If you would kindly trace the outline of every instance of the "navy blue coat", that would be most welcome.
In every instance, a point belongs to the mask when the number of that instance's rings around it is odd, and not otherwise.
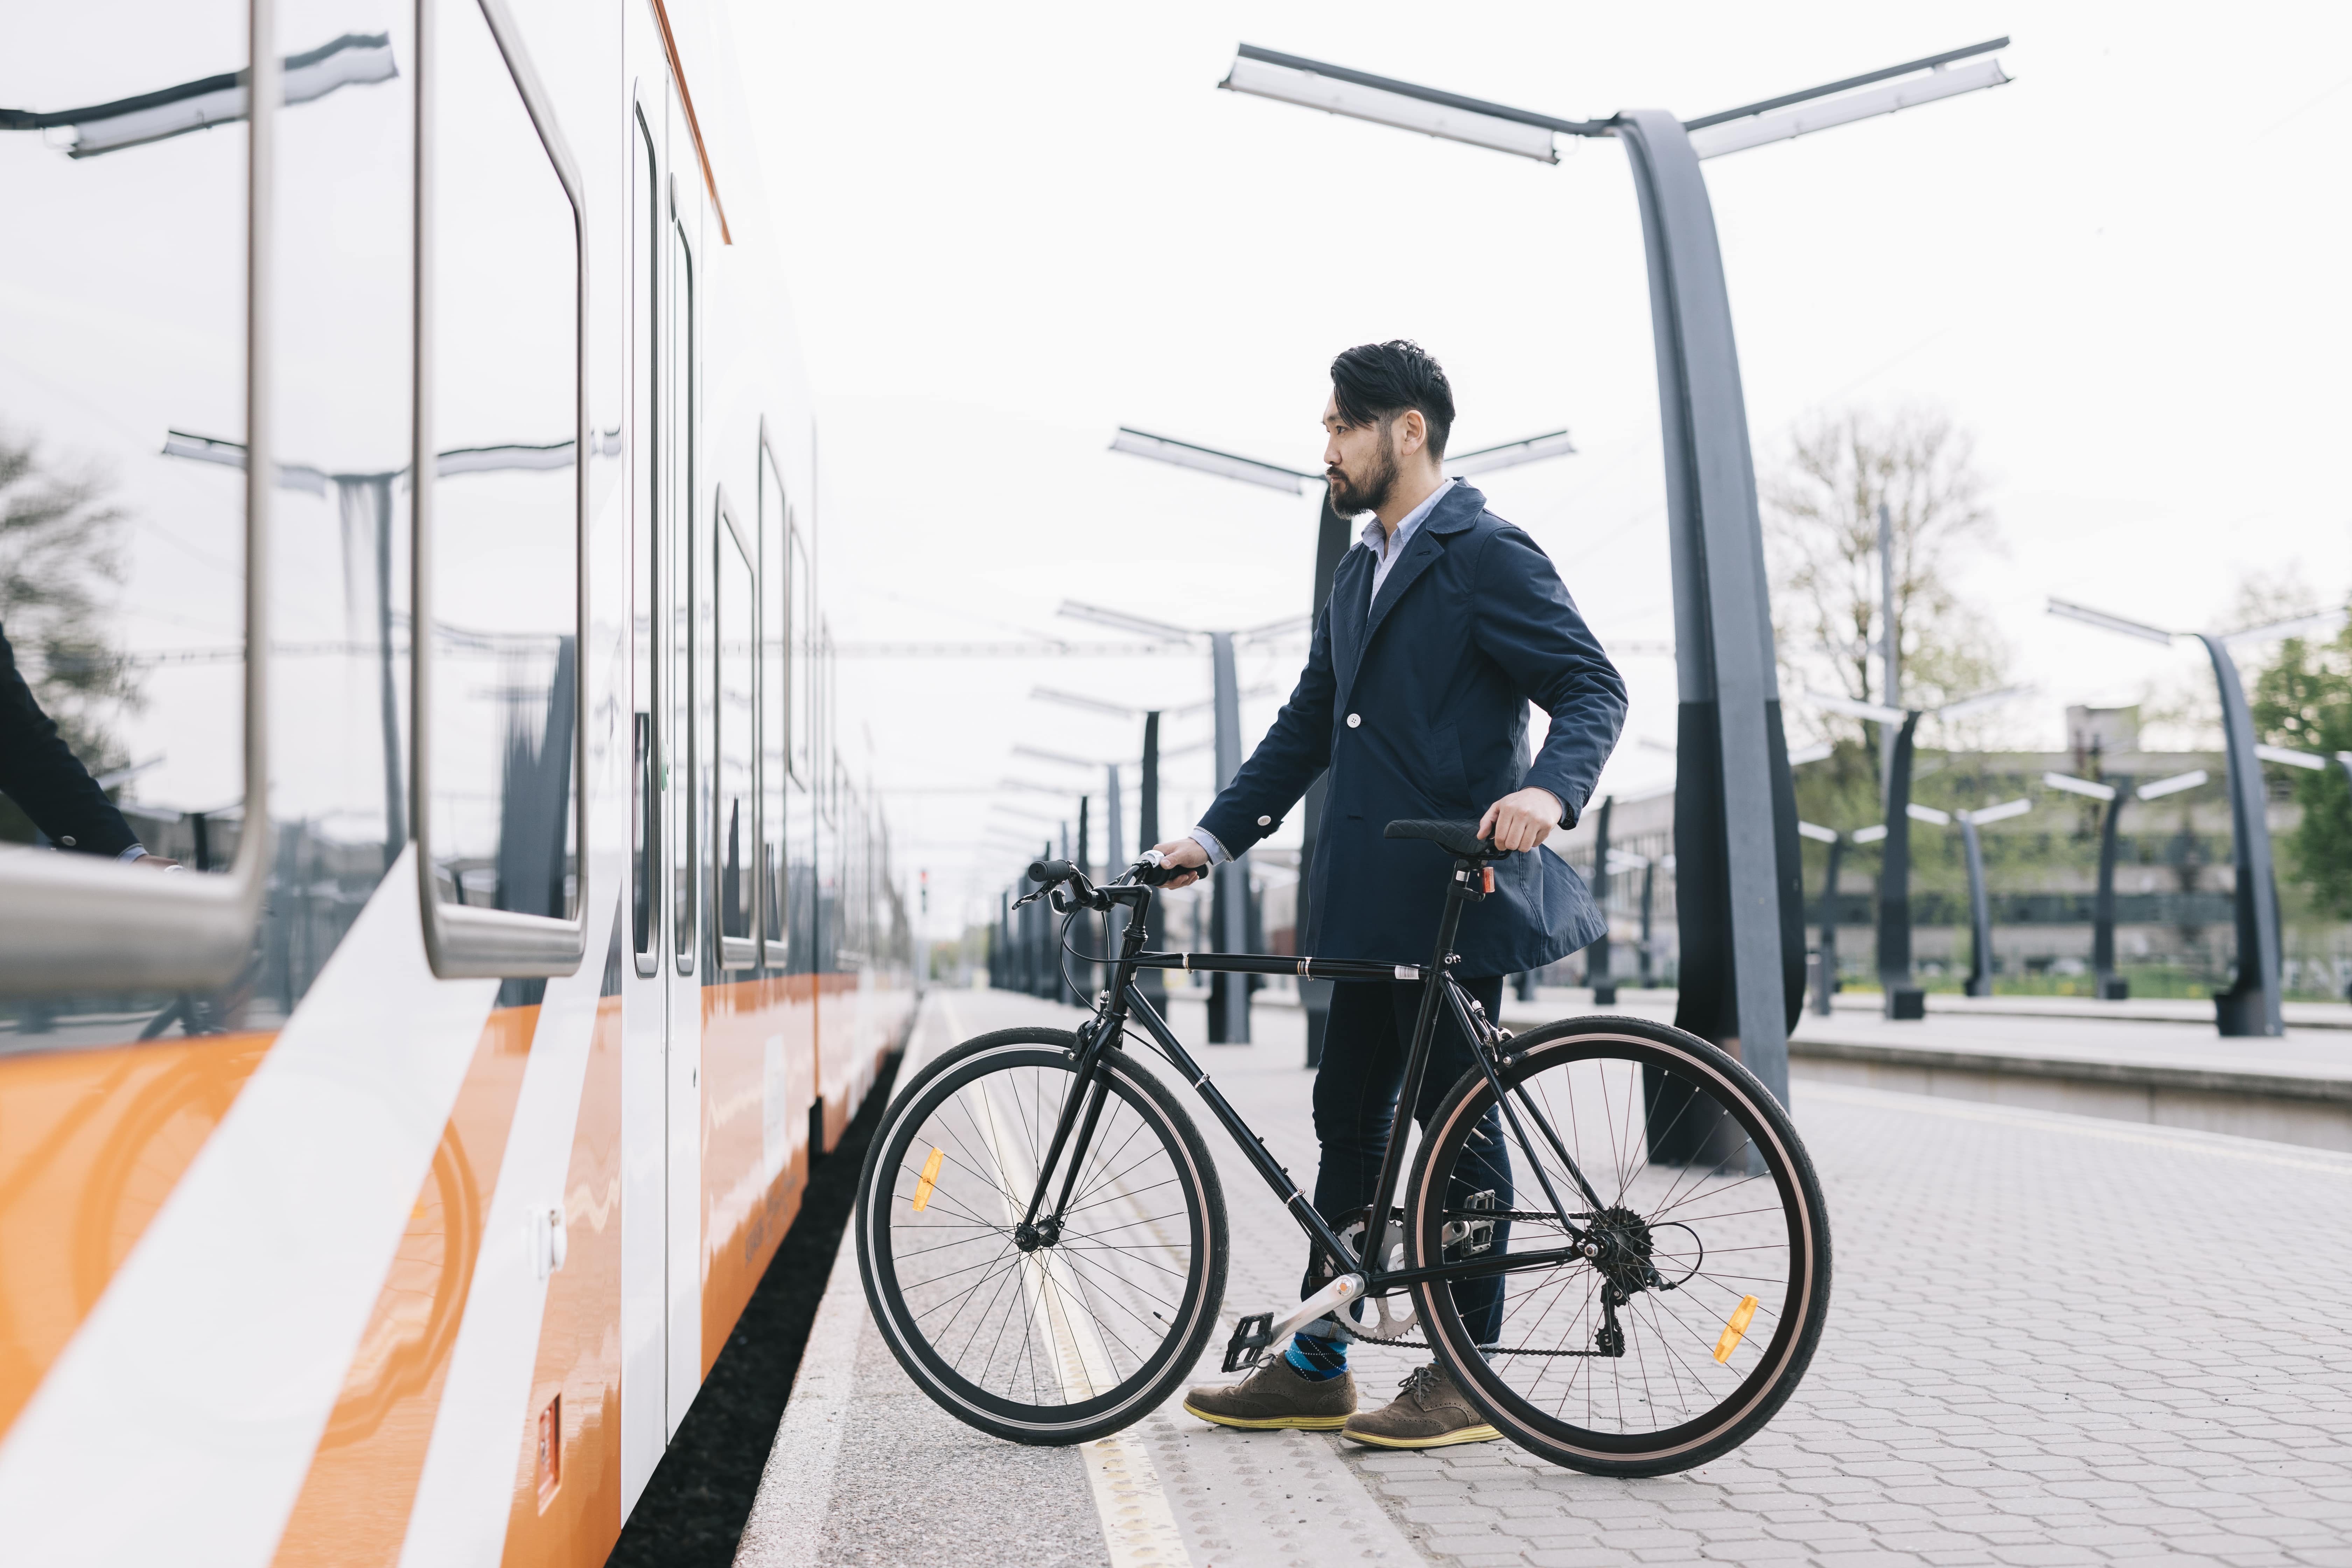
[[[1477,819],[1493,802],[1528,784],[1551,791],[1576,820],[1619,736],[1627,705],[1623,682],[1579,614],[1551,563],[1526,533],[1486,511],[1483,493],[1458,481],[1418,528],[1371,603],[1374,556],[1360,542],[1340,560],[1298,684],[1266,735],[1202,822],[1235,856],[1267,837],[1326,768],[1330,778],[1309,877],[1310,911],[1297,951],[1318,956],[1419,964],[1430,960],[1452,858],[1431,843],[1384,838],[1385,824],[1397,818]],[[1466,907],[1456,947],[1465,976],[1528,972],[1585,946],[1601,933],[1602,920],[1580,879],[1550,849],[1538,848],[1496,866],[1496,895]],[[1550,714],[1549,734],[1531,764],[1528,755],[1528,703]]]
[[[5,633],[0,631],[0,790],[58,847],[89,855],[116,857],[138,841],[123,816],[70,749],[20,673]]]

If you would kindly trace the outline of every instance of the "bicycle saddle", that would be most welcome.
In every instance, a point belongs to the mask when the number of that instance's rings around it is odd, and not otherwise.
[[[1503,853],[1496,850],[1491,841],[1478,837],[1476,821],[1404,819],[1391,821],[1386,825],[1385,837],[1393,839],[1417,839],[1429,841],[1456,857],[1470,858],[1501,858]]]

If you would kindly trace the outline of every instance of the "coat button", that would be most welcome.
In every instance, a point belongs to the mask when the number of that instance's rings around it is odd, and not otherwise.
[[[1273,821],[1270,816],[1262,815],[1257,820],[1257,825],[1261,826],[1269,826]]]
[[[1349,713],[1346,719],[1346,723],[1350,729],[1360,727],[1361,722],[1360,716],[1355,713]]]

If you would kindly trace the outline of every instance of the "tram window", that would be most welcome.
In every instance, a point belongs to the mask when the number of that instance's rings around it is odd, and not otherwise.
[[[782,482],[763,427],[759,453],[760,668],[759,671],[761,831],[759,852],[763,967],[783,968],[790,959],[785,921],[788,855],[786,850],[789,733],[790,629],[789,563],[785,542],[790,527]]]
[[[52,789],[0,804],[1,850],[44,842],[152,915],[161,905],[195,904],[235,917],[224,948],[231,972],[250,950],[249,912],[111,864],[133,840],[194,870],[228,871],[245,837],[247,239],[249,142],[241,99],[219,84],[248,65],[248,6],[234,0],[173,3],[13,6],[0,67],[0,104],[31,117],[0,128],[0,174],[11,240],[0,248],[0,507],[9,521],[0,560],[0,622],[16,670],[70,753],[47,767]],[[77,900],[91,922],[71,928],[55,892],[0,892],[0,907],[38,927],[0,926],[0,984],[34,988],[57,980],[67,948],[89,956],[77,966],[110,976],[188,964],[183,935],[144,917],[131,937],[100,900]],[[0,731],[0,752],[33,745],[33,735]],[[93,776],[113,803],[91,798]]]
[[[667,295],[668,353],[665,355],[668,451],[665,469],[670,538],[668,587],[671,628],[668,753],[675,955],[680,973],[691,972],[699,934],[698,844],[706,779],[702,749],[707,743],[698,633],[704,612],[706,570],[697,560],[696,474],[698,404],[694,259],[682,232],[672,225],[667,247],[670,265]]]
[[[713,809],[710,824],[722,967],[749,967],[756,962],[755,936],[759,883],[756,801],[756,580],[751,560],[756,546],[743,538],[722,490],[717,509],[714,584],[716,619],[710,644],[714,651]]]
[[[634,447],[630,576],[632,616],[632,899],[634,950],[642,961],[653,958],[657,944],[660,874],[659,805],[661,787],[656,716],[657,595],[662,487],[658,385],[658,265],[664,236],[658,164],[650,132],[641,113],[636,118],[635,176],[641,184],[633,207],[642,226],[634,235],[632,290],[631,436]]]
[[[534,120],[476,0],[425,0],[431,16],[433,157],[427,185],[433,249],[429,324],[425,346],[430,460],[425,654],[429,776],[425,783],[425,846],[438,901],[566,921],[576,914],[578,871],[576,791],[580,503],[579,249],[575,208],[557,163],[562,142]],[[551,973],[525,963],[505,973]]]

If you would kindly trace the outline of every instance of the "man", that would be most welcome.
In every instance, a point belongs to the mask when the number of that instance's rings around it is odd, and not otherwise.
[[[1320,773],[1330,773],[1299,952],[1419,965],[1431,955],[1452,858],[1431,844],[1382,837],[1392,818],[1478,819],[1480,834],[1514,855],[1496,868],[1496,894],[1465,909],[1456,946],[1464,985],[1496,1017],[1504,975],[1538,968],[1594,941],[1603,924],[1582,883],[1557,856],[1533,851],[1580,814],[1619,734],[1626,707],[1623,683],[1579,615],[1551,563],[1525,533],[1486,511],[1482,494],[1441,472],[1455,405],[1443,369],[1415,344],[1401,341],[1350,348],[1333,362],[1325,459],[1334,510],[1373,516],[1337,569],[1301,679],[1267,735],[1190,836],[1156,847],[1175,866],[1205,868],[1265,838]],[[1439,1368],[1418,1369],[1384,1409],[1359,1415],[1342,1334],[1325,1321],[1237,1385],[1194,1388],[1184,1408],[1229,1427],[1326,1429],[1372,1446],[1417,1449],[1496,1437]],[[1421,998],[1422,983],[1343,983],[1336,985],[1313,1101],[1321,1156],[1313,1201],[1326,1219],[1340,1226],[1371,1203]],[[1423,1126],[1452,1085],[1475,1065],[1471,1044],[1443,1014],[1414,1118]],[[1499,1278],[1454,1285],[1454,1300],[1483,1346],[1499,1342],[1505,1287]],[[1477,1178],[1508,1209],[1512,1194],[1498,1119],[1488,1112],[1493,1166]],[[1548,712],[1550,730],[1531,765],[1528,753],[1528,703]],[[1321,1282],[1311,1259],[1306,1289]]]
[[[0,789],[50,841],[63,850],[119,859],[159,870],[177,869],[177,862],[149,855],[117,808],[69,748],[18,669],[12,646],[0,629]]]

